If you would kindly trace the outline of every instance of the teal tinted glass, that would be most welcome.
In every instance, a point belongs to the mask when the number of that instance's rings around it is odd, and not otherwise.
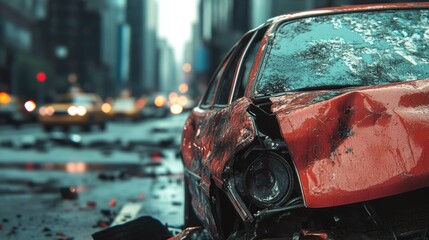
[[[280,24],[268,42],[268,46],[254,90],[254,94],[258,97],[323,86],[350,85],[376,85],[401,81],[429,78],[429,10],[394,10],[386,11],[361,12],[311,17]]]

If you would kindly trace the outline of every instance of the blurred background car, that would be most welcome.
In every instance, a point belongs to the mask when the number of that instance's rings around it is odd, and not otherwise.
[[[12,124],[16,126],[20,126],[23,122],[29,122],[35,119],[35,115],[36,103],[32,100],[28,100],[24,102],[23,100],[17,97],[5,92],[0,92],[0,122],[5,123]]]
[[[107,103],[103,104],[103,111],[108,115],[109,119],[127,119],[135,121],[141,120],[142,119],[142,115],[141,110],[143,106],[143,100],[139,99],[136,100],[135,98],[131,97],[120,97],[114,99],[109,103]]]
[[[183,112],[192,110],[195,105],[195,100],[193,100],[190,96],[182,94],[182,95],[177,94],[176,92],[173,92],[169,94],[170,112],[172,114],[180,114]]]
[[[92,125],[98,125],[100,129],[105,130],[106,126],[106,116],[102,109],[103,102],[98,95],[89,93],[70,93],[62,96],[54,103],[44,105],[40,107],[38,117],[40,124],[42,124],[45,131],[51,131],[53,127],[60,126],[67,128],[73,125],[80,126],[85,131],[91,130]]]
[[[153,94],[145,95],[141,97],[142,106],[141,111],[142,117],[147,118],[160,118],[167,117],[169,114],[170,109],[169,108],[170,104],[166,95],[167,94],[159,93],[155,93]]]

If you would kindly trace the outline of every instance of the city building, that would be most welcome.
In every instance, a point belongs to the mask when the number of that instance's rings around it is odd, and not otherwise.
[[[37,72],[46,67],[46,59],[36,59],[34,56],[43,52],[45,48],[43,44],[44,39],[39,22],[46,17],[46,12],[47,0],[31,0],[33,1],[19,0],[12,1],[4,0],[0,0],[0,91],[6,91],[15,95],[22,96],[26,95],[29,98],[35,98],[37,94],[37,83],[35,76]]]
[[[87,0],[87,5],[88,9],[99,12],[101,17],[101,39],[100,43],[101,49],[101,57],[102,65],[105,66],[107,72],[104,75],[103,83],[110,87],[106,90],[106,95],[111,96],[118,95],[121,90],[127,87],[129,79],[129,68],[130,36],[131,32],[130,27],[126,22],[126,0]]]
[[[84,91],[97,92],[101,94],[105,91],[103,84],[105,70],[101,60],[101,49],[100,45],[101,39],[101,17],[98,11],[88,9],[84,0],[50,0],[48,4],[47,16],[45,24],[45,34],[47,37],[47,55],[56,73],[68,80],[68,76],[75,76],[76,82]]]
[[[156,28],[157,20],[157,8],[155,0],[147,0],[143,1],[139,0],[128,0],[126,10],[126,21],[130,28],[130,34],[131,38],[130,47],[129,78],[129,86],[133,95],[135,96],[139,96],[145,93],[149,93],[157,90],[156,88],[157,62],[156,64],[157,40]]]
[[[176,64],[174,51],[165,39],[158,39],[158,57],[156,62],[158,63],[157,75],[156,80],[157,78],[156,90],[159,92],[168,93],[176,90],[179,85],[179,80],[176,73]]]

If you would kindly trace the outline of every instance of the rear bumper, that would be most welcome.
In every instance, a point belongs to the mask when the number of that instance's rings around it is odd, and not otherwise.
[[[81,116],[57,116],[53,115],[55,116],[43,117],[39,116],[39,122],[44,125],[83,125],[90,124],[90,117],[89,115]]]

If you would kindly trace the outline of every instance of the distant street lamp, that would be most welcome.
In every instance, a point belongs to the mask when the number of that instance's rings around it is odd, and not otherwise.
[[[187,92],[189,88],[187,84],[185,83],[181,83],[183,84],[180,84],[178,88],[181,93],[186,93]]]
[[[192,68],[192,65],[188,63],[184,63],[186,64],[183,64],[182,68],[183,72],[187,73],[191,72]]]

